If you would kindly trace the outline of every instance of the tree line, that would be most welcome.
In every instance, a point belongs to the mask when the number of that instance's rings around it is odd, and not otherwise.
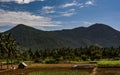
[[[76,48],[72,49],[74,48],[68,48],[54,49],[50,50],[50,49],[41,50],[37,50],[34,52],[32,52],[32,50],[25,51],[23,54],[24,60],[32,60],[36,62],[47,63],[56,63],[63,62],[67,62],[69,63],[71,61],[91,61],[103,59],[118,60],[120,59],[120,47],[118,48],[111,47],[107,48],[103,48],[96,46],[87,46],[89,47],[84,47]]]
[[[26,50],[19,48],[18,47],[11,33],[7,34],[1,34],[0,37],[0,60],[4,60],[8,61],[6,62],[11,61],[11,63],[17,61],[17,62],[24,61],[33,61],[39,63],[70,63],[72,61],[91,61],[103,59],[107,59],[118,60],[120,59],[120,47],[116,48],[112,47],[107,47],[105,48],[97,46],[89,46],[77,48],[66,48],[50,49],[43,49],[45,50],[38,49],[34,50],[30,49]]]

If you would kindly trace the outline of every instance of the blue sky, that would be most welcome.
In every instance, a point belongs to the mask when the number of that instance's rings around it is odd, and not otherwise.
[[[120,0],[0,0],[0,31],[5,31],[17,25],[18,24],[24,24],[42,30],[47,30],[45,31],[53,30],[70,29],[83,26],[86,27],[91,25],[95,23],[101,23],[106,24],[120,31]]]

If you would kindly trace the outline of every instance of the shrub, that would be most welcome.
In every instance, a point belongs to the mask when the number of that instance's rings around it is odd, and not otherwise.
[[[52,58],[47,58],[43,61],[47,64],[53,64],[58,62],[54,59]]]
[[[37,58],[33,61],[36,63],[42,63],[44,61],[42,59],[38,58]]]

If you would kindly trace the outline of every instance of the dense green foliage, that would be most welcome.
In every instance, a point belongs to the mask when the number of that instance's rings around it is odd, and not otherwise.
[[[4,33],[8,33],[11,32],[16,40],[19,44],[22,47],[36,49],[41,48],[39,49],[43,49],[50,48],[48,49],[61,48],[68,47],[75,48],[79,48],[81,46],[85,47],[86,46],[95,45],[103,47],[112,47],[110,46],[118,47],[120,44],[120,32],[106,25],[102,24],[95,24],[89,27],[80,27],[73,29],[66,30],[52,31],[46,31],[38,30],[34,28],[21,24],[17,26],[10,30]]]
[[[119,60],[120,58],[120,47],[116,48],[112,47],[107,48],[103,48],[96,46],[89,46],[77,48],[63,48],[49,49],[45,49],[41,50],[41,49],[34,50],[34,51],[30,49],[28,50],[23,50],[19,48],[18,49],[15,41],[11,34],[7,34],[3,35],[4,34],[0,35],[0,55],[3,57],[0,57],[0,59],[4,59],[11,60],[11,63],[13,58],[14,60],[14,62],[25,61],[33,61],[39,63],[37,62],[42,63],[71,63],[73,61],[91,61],[95,60],[106,59]]]
[[[0,34],[0,60],[5,60],[6,58],[7,65],[10,59],[11,63],[11,67],[12,65],[12,60],[16,58],[18,55],[17,45],[14,39],[15,38],[13,38],[11,33],[7,34]],[[7,67],[8,69],[8,66]]]
[[[118,48],[112,48],[114,47],[108,48],[102,48],[95,46],[90,46],[88,47],[74,48],[76,49],[69,48],[53,49],[49,50],[51,49],[39,50],[35,50],[34,52],[30,49],[25,51],[21,51],[21,57],[18,58],[21,59],[25,61],[33,61],[39,63],[72,63],[72,61],[90,61],[103,59],[114,60],[119,60],[120,58],[120,47]]]
[[[28,74],[31,75],[91,75],[89,73],[85,72],[73,71],[71,72],[35,72]]]
[[[0,57],[1,55],[0,59],[8,58],[11,59],[17,57],[17,51],[18,53],[17,46],[17,45],[11,33],[7,34],[0,34]]]
[[[42,50],[38,50],[34,52],[30,51],[32,50],[26,51],[28,54],[28,58],[25,59],[30,59],[35,61],[35,62],[50,63],[58,63],[62,61],[63,63],[63,61],[69,63],[71,62],[69,61],[86,61],[93,60],[91,61],[96,60],[104,59],[115,60],[119,60],[120,58],[120,48],[112,48],[114,47],[108,48],[102,48],[95,46],[90,46],[88,47],[71,49],[73,48],[66,48],[56,49],[48,50],[50,49]]]

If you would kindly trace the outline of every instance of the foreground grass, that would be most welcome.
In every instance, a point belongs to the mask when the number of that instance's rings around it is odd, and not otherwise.
[[[120,75],[120,73],[116,73],[118,74],[114,74],[116,75]]]
[[[97,67],[104,67],[102,68],[107,67],[120,67],[120,60],[118,61],[109,61],[105,60],[107,61],[101,61],[97,62]]]
[[[74,71],[72,72],[35,72],[28,74],[31,75],[91,75],[87,72],[84,72]]]

